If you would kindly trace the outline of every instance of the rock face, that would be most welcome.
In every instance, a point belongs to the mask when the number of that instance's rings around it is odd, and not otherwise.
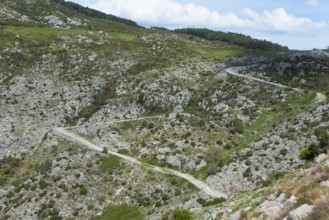
[[[311,205],[304,204],[302,205],[296,209],[290,212],[289,215],[283,220],[302,220],[309,216],[310,213],[312,213],[314,207],[315,206]]]

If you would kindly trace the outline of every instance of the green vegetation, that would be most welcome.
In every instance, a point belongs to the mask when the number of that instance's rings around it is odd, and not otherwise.
[[[11,157],[7,157],[1,160],[0,161],[0,186],[4,186],[9,180],[11,178],[18,172],[18,170],[22,164],[23,163],[19,160],[15,158]]]
[[[301,150],[300,155],[299,155],[301,159],[308,160],[313,160],[314,158],[315,157],[321,153],[325,153],[328,149],[329,139],[329,135],[327,129],[329,128],[325,127],[320,127],[316,129],[315,129],[314,133],[317,138],[318,138],[319,142],[319,144],[315,143],[313,143]]]
[[[320,146],[323,148],[327,147],[328,145],[329,147],[329,136],[328,129],[329,127],[320,127],[316,129],[315,129],[314,133],[315,135],[318,139],[320,143]]]
[[[193,50],[201,55],[215,58],[219,60],[230,57],[242,56],[244,54],[244,50],[241,48],[236,48],[229,45],[222,46],[205,45],[201,46],[193,47]]]
[[[216,205],[226,202],[227,200],[226,198],[220,197],[222,198],[218,198],[211,200],[207,201],[200,198],[199,200],[198,198],[198,202],[204,207],[215,205]]]
[[[262,180],[258,183],[265,187],[272,185],[274,183],[278,180],[283,178],[286,173],[287,172],[274,172],[270,174],[269,174],[266,180]]]
[[[312,143],[302,150],[301,149],[300,155],[299,155],[301,159],[308,160],[313,160],[313,158],[319,154],[320,150],[319,145],[315,143]]]
[[[161,220],[191,220],[192,218],[192,213],[190,211],[182,209],[176,209],[174,210],[169,212],[165,214],[161,217]]]
[[[206,154],[206,161],[208,165],[208,175],[210,175],[214,174],[218,171],[218,167],[222,165],[223,165],[222,154],[222,150],[220,147],[216,146],[210,146]]]
[[[142,215],[138,209],[137,207],[128,205],[127,204],[123,204],[123,205],[114,206],[110,206],[103,210],[102,215],[95,218],[95,220],[140,220],[142,219]]]
[[[128,33],[114,32],[110,32],[108,36],[110,38],[108,39],[115,40],[121,40],[130,41],[135,39],[136,37],[136,35]]]
[[[26,38],[33,40],[47,40],[54,39],[54,37],[62,36],[67,35],[65,36],[77,37],[80,35],[87,35],[88,31],[84,29],[78,29],[80,28],[72,29],[61,29],[48,27],[48,26],[41,25],[39,26],[27,26],[29,27],[21,26],[4,26],[2,30],[6,33],[10,33],[19,35]]]
[[[244,35],[230,32],[224,33],[226,32],[214,31],[208,29],[192,28],[188,28],[186,29],[179,29],[175,30],[175,32],[187,34],[207,39],[207,40],[216,41],[221,41],[236,45],[241,46],[247,49],[259,50],[270,51],[275,51],[279,50],[286,51],[288,50],[288,48],[265,40],[260,40],[254,39],[249,36]]]
[[[314,94],[304,94],[300,93],[291,96],[286,102],[282,102],[271,104],[269,105],[270,109],[262,109],[261,112],[255,121],[248,126],[249,127],[244,128],[243,134],[244,138],[242,142],[239,144],[238,149],[242,149],[254,141],[258,139],[276,127],[281,123],[290,118],[295,117],[301,113],[307,111],[316,107],[316,103],[312,100],[314,99]]]
[[[112,173],[116,170],[120,168],[121,168],[121,162],[119,158],[115,156],[111,155],[110,155],[106,157],[102,157],[100,160],[101,164],[100,165],[100,169],[104,172]]]

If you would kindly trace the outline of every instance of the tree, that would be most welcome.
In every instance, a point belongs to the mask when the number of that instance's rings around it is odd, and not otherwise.
[[[218,167],[222,165],[221,160],[221,148],[218,146],[210,146],[206,154],[206,158],[205,158],[208,165],[207,167],[208,167],[207,171],[209,175],[215,174],[217,172],[218,168]]]

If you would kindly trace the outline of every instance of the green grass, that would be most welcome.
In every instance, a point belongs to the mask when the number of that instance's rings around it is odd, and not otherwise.
[[[103,210],[102,215],[95,218],[95,220],[140,220],[142,219],[142,215],[141,213],[136,206],[132,206],[125,204],[121,205],[115,206],[110,206]]]
[[[244,54],[244,50],[240,48],[234,48],[218,47],[206,45],[202,46],[198,46],[196,49],[197,51],[203,55],[211,57],[222,60],[223,59],[228,57],[232,57],[242,55]]]
[[[102,157],[100,160],[101,162],[100,169],[104,172],[110,172],[110,173],[117,169],[119,169],[121,166],[121,162],[119,158],[115,156],[111,155],[110,155],[106,157]]]
[[[188,210],[180,209],[176,209],[164,214],[161,218],[161,220],[191,220],[193,215],[193,213]]]
[[[15,34],[34,39],[46,39],[51,38],[56,36],[65,35],[72,36],[87,35],[89,31],[82,29],[63,29],[53,28],[46,26],[31,26],[26,27],[20,26],[5,26],[3,29],[4,32],[9,33]]]
[[[136,35],[126,33],[114,32],[110,32],[108,36],[109,36],[109,39],[116,40],[132,41],[133,40],[136,38]]]

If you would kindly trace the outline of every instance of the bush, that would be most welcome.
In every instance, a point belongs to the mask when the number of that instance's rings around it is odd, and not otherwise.
[[[221,151],[220,147],[216,146],[216,147],[213,146],[209,148],[206,154],[206,158],[205,158],[208,165],[208,169],[207,171],[209,175],[215,174],[216,173],[219,166],[222,165],[221,162]]]
[[[80,188],[80,195],[87,195],[88,191],[84,186]]]
[[[315,156],[317,156],[319,153],[320,152],[319,145],[315,143],[312,143],[302,150],[301,151],[299,155],[300,158],[306,160],[313,160]]]
[[[161,220],[191,220],[192,218],[192,213],[190,211],[182,209],[176,209],[167,213],[162,216]]]
[[[320,146],[322,147],[326,147],[329,143],[329,133],[328,133],[326,128],[324,127],[319,127],[321,128],[317,128],[314,133],[317,137],[320,142]]]
[[[232,131],[234,133],[238,133],[242,134],[244,130],[244,126],[241,120],[237,119],[236,119],[232,121],[231,124],[233,126]]]
[[[280,150],[280,154],[284,156],[288,153],[288,150],[285,148]]]
[[[220,197],[221,198],[216,198],[213,200],[208,201],[203,204],[202,204],[205,208],[205,206],[209,206],[222,203],[226,201],[226,198]]]
[[[43,175],[45,174],[52,169],[52,165],[53,163],[52,161],[48,159],[49,160],[47,160],[41,164],[40,164],[36,167],[36,171]]]
[[[100,169],[105,172],[107,171],[107,172],[111,173],[115,170],[120,168],[121,166],[120,159],[118,157],[111,155],[107,156],[100,159],[101,162]]]
[[[48,183],[43,180],[41,180],[40,179],[39,184],[40,189],[46,189],[44,188],[48,187]]]
[[[142,216],[137,207],[133,206],[130,206],[126,204],[122,204],[124,205],[114,206],[110,206],[103,210],[102,215],[95,218],[97,220],[141,220],[142,218]]]

